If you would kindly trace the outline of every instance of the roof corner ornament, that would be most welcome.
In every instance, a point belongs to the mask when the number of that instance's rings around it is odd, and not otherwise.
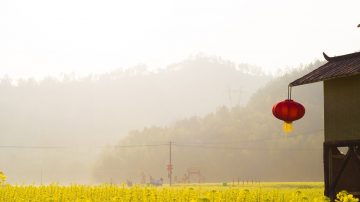
[[[329,56],[324,53],[326,52],[323,52],[323,55],[326,60],[329,61],[331,60],[331,56],[330,58]]]

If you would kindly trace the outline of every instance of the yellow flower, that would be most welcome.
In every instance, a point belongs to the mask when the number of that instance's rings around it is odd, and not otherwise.
[[[1,171],[0,172],[0,185],[5,183],[5,182],[7,178],[5,174]]]

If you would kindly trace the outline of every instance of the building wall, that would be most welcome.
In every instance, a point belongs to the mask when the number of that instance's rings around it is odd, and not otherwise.
[[[325,137],[325,141],[346,140],[360,139],[360,75],[355,75],[357,76],[352,76],[324,81],[324,105]]]

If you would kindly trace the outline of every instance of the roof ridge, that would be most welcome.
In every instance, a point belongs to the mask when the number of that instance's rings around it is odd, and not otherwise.
[[[323,55],[325,59],[329,62],[335,62],[340,61],[345,59],[349,59],[355,57],[360,57],[360,52],[356,52],[344,55],[337,56],[331,57],[330,57],[323,52]]]

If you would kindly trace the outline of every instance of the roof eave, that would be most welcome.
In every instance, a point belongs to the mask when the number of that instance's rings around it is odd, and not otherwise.
[[[326,65],[330,64],[349,59],[355,57],[360,57],[360,52],[357,52],[345,55],[330,57],[325,53],[323,51],[323,55],[326,61],[328,61],[328,62],[307,74],[297,79],[289,84],[290,87],[295,86],[303,85],[312,83],[334,79],[344,77],[360,74],[360,72],[356,73],[357,72],[353,72],[350,74],[342,74],[324,78],[325,77],[319,77],[319,72],[323,71],[324,68],[326,68]]]

